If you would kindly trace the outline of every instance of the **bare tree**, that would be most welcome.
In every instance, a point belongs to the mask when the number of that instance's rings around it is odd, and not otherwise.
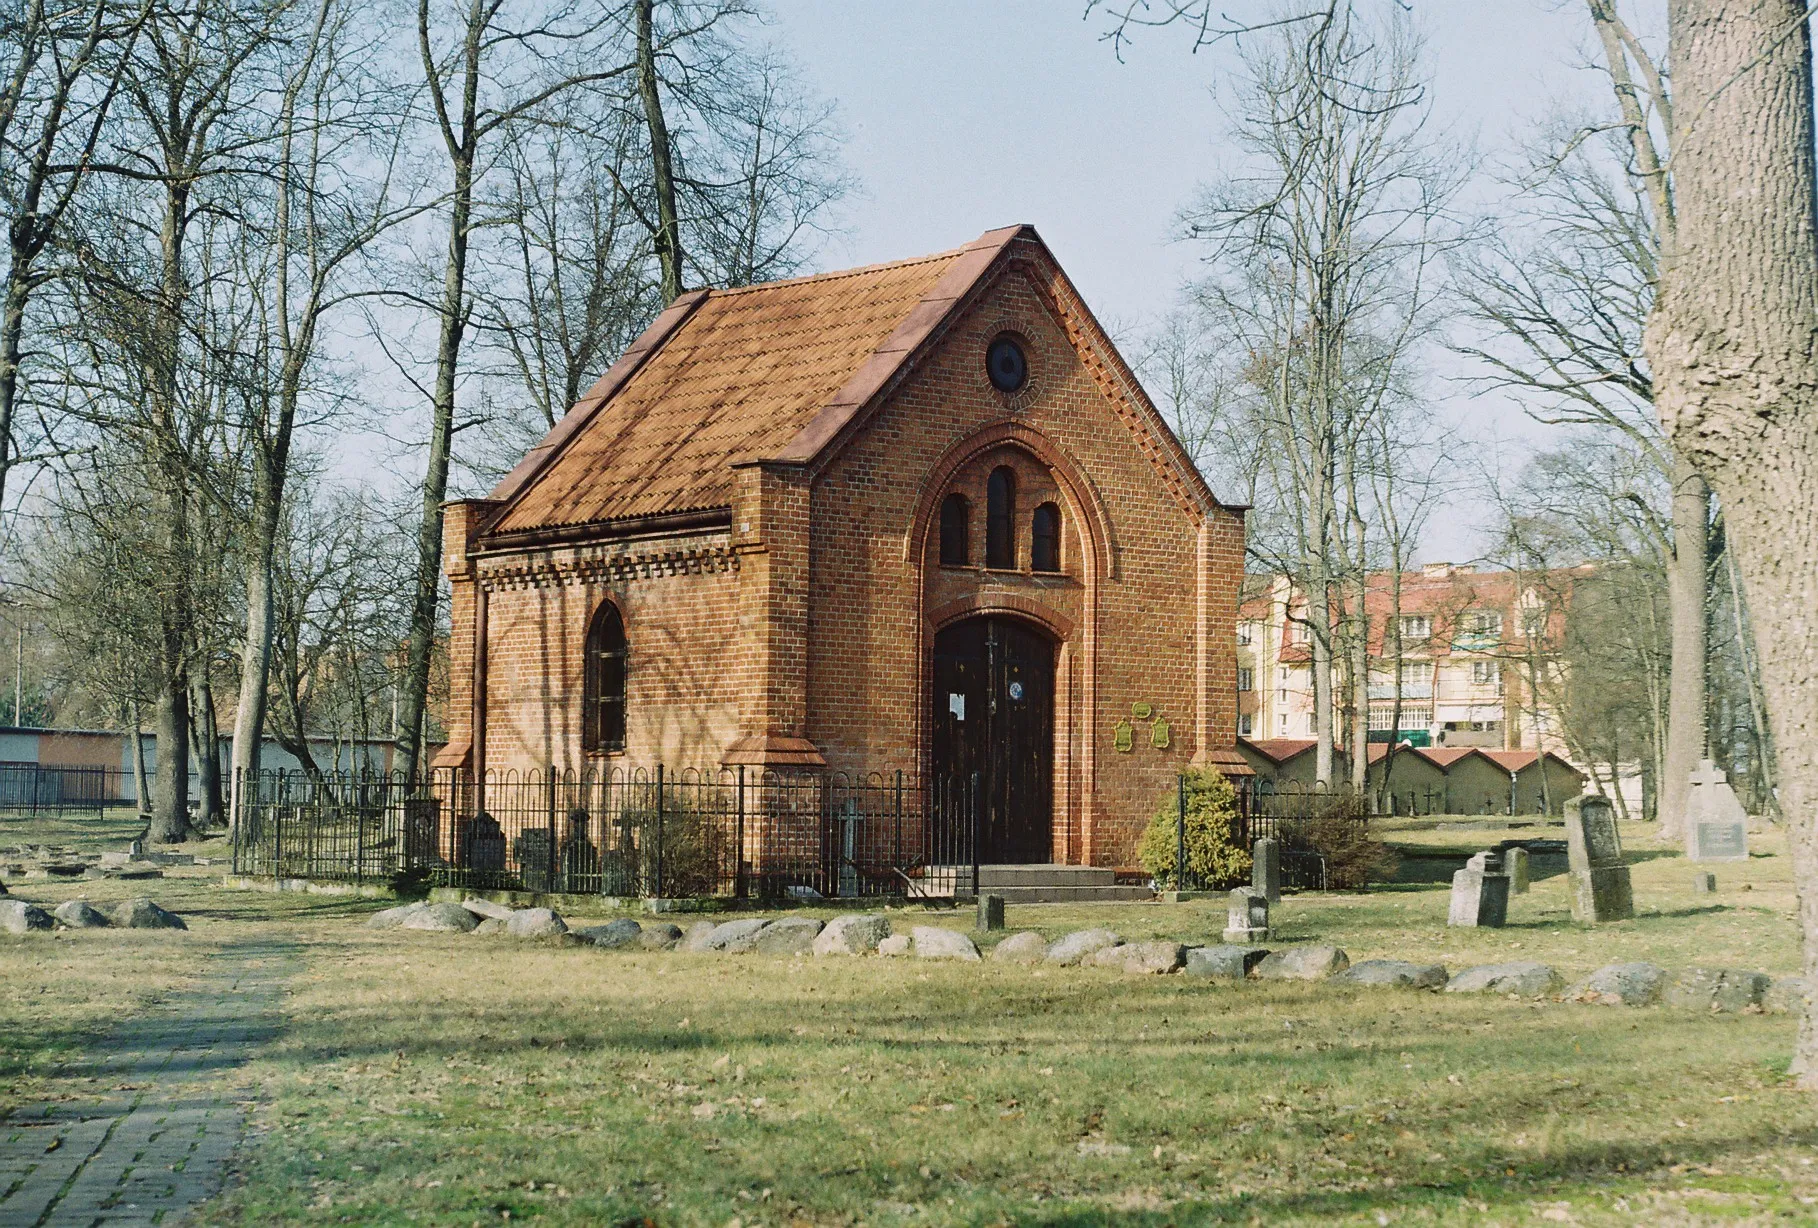
[[[13,428],[19,400],[22,356],[30,300],[49,275],[42,263],[91,166],[136,39],[150,11],[148,3],[84,0],[65,3],[28,0],[0,20],[0,195],[8,235],[7,264],[0,308],[0,505],[4,504],[7,478],[15,458]]]
[[[1818,587],[1818,423],[1810,408],[1818,389],[1818,246],[1811,37],[1805,0],[1672,0],[1668,7],[1674,94],[1671,122],[1677,233],[1664,254],[1659,289],[1644,341],[1656,383],[1654,400],[1673,443],[1708,478],[1724,509],[1755,630],[1782,801],[1789,823],[1808,977],[1818,978],[1818,741],[1818,670],[1811,657]],[[1803,1018],[1793,1067],[1803,1086],[1818,1091],[1818,998]]]

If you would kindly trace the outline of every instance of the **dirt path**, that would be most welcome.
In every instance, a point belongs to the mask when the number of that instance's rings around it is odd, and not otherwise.
[[[0,1228],[76,1225],[170,1224],[179,1212],[219,1191],[229,1158],[244,1130],[246,1096],[238,1070],[280,1029],[278,1006],[286,980],[300,967],[299,948],[283,941],[254,940],[234,944],[211,956],[198,982],[176,997],[123,1024],[83,1057],[80,1067],[110,1089],[99,1103],[50,1103],[23,1107],[0,1120]]]

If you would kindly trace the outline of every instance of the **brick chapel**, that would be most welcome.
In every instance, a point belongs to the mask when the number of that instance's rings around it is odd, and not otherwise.
[[[1220,504],[1033,227],[995,229],[959,249],[901,262],[679,297],[487,497],[448,506],[445,565],[452,584],[450,741],[437,765],[468,770],[744,764],[776,770],[981,776],[991,815],[983,860],[1130,867],[1142,828],[1181,767],[1202,762],[1248,775],[1236,748],[1235,621],[1243,563],[1243,508]]]

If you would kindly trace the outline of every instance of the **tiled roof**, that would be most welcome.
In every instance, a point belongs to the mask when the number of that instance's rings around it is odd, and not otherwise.
[[[679,299],[490,496],[509,503],[490,531],[500,533],[730,507],[736,463],[797,455],[830,439],[927,337],[1023,227],[993,231],[961,249],[901,262],[728,290],[695,292]]]
[[[1278,764],[1294,757],[1314,747],[1317,743],[1312,739],[1245,739],[1238,739],[1263,756]]]

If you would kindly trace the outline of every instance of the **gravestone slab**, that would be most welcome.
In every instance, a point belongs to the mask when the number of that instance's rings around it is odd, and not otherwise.
[[[987,893],[979,896],[977,902],[975,928],[981,931],[997,931],[1005,928],[1005,901],[1003,896]]]
[[[1635,915],[1629,869],[1623,856],[1612,803],[1604,796],[1589,793],[1566,801],[1564,808],[1573,919],[1583,924],[1629,919]]]
[[[1453,877],[1447,924],[1453,927],[1487,927],[1500,928],[1506,924],[1510,879],[1500,872],[1500,858],[1487,863],[1497,866],[1495,871],[1468,867],[1455,872]]]
[[[1691,776],[1686,802],[1685,823],[1686,853],[1692,861],[1747,861],[1747,815],[1722,772],[1706,759]]]
[[[1707,871],[1702,871],[1694,874],[1692,882],[1692,888],[1695,894],[1715,894],[1717,887],[1717,881],[1714,873]]]
[[[1262,892],[1253,887],[1232,889],[1229,896],[1227,923],[1222,936],[1225,944],[1244,945],[1267,940],[1269,936],[1269,900]]]
[[[1252,888],[1262,893],[1269,903],[1278,903],[1281,898],[1282,869],[1280,845],[1275,839],[1265,837],[1254,841],[1253,848]]]
[[[1510,895],[1528,894],[1531,883],[1530,856],[1529,852],[1525,847],[1509,847],[1504,853],[1505,872],[1510,880]]]
[[[1270,954],[1267,948],[1254,946],[1222,945],[1218,946],[1193,948],[1186,952],[1184,975],[1197,978],[1241,980],[1247,978],[1259,962]]]

